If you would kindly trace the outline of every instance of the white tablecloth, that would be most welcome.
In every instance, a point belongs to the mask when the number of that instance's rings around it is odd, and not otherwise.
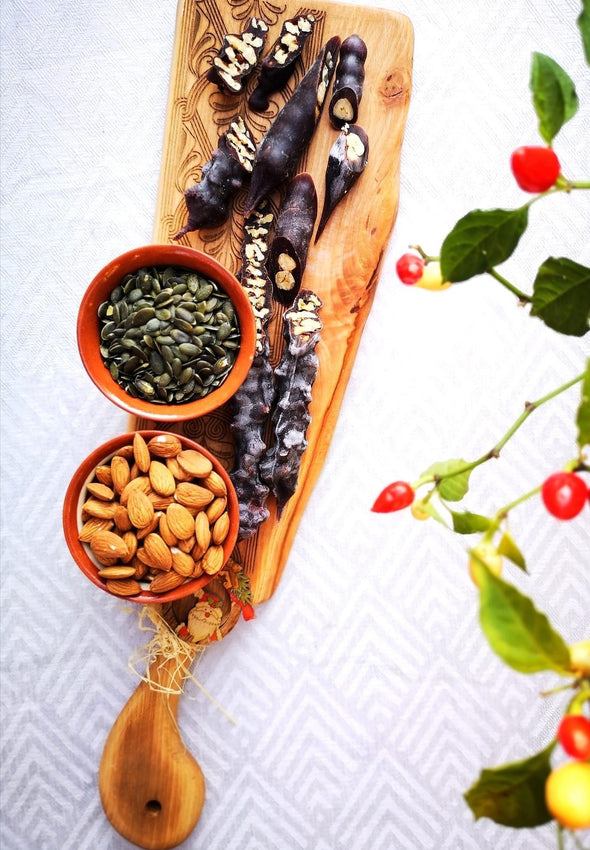
[[[509,155],[517,145],[539,141],[528,86],[532,50],[548,53],[577,83],[582,108],[555,141],[566,174],[587,179],[590,160],[590,79],[575,21],[581,5],[575,0],[497,0],[493,3],[375,0],[410,16],[415,29],[413,92],[403,148],[400,209],[328,458],[299,529],[277,594],[203,657],[197,676],[227,715],[191,684],[181,702],[179,722],[187,746],[204,768],[208,797],[199,825],[182,847],[236,850],[450,850],[554,848],[554,827],[519,833],[473,818],[461,796],[482,768],[531,754],[550,741],[565,698],[541,699],[537,693],[556,682],[552,675],[521,676],[494,657],[478,627],[477,596],[466,570],[466,542],[434,523],[370,513],[373,498],[391,479],[413,479],[436,459],[477,457],[493,445],[530,401],[582,371],[588,341],[559,336],[516,306],[513,297],[490,279],[479,279],[437,295],[402,286],[395,277],[395,259],[416,241],[433,254],[456,220],[473,207],[518,206],[524,198],[509,174]],[[117,850],[132,846],[111,829],[99,803],[97,771],[105,736],[137,682],[126,663],[143,641],[135,609],[99,592],[77,571],[60,530],[62,500],[72,472],[89,450],[127,427],[127,419],[92,386],[76,354],[75,321],[82,290],[106,260],[151,239],[174,33],[176,0],[3,0],[2,13],[2,850]],[[511,528],[530,564],[530,576],[506,574],[536,600],[569,642],[589,636],[588,516],[563,525],[547,516],[538,500],[515,512]],[[574,390],[534,415],[497,460],[474,473],[468,508],[486,513],[533,487],[576,453],[573,418],[579,395]],[[566,256],[588,265],[590,208],[586,193],[552,199],[531,209],[531,226],[505,274],[526,289],[545,256]]]

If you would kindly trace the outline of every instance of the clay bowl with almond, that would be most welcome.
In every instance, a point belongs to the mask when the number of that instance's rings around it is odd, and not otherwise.
[[[246,377],[255,354],[256,334],[253,310],[248,297],[235,276],[213,258],[198,250],[183,245],[151,244],[127,252],[109,262],[92,280],[81,301],[77,322],[77,341],[81,360],[90,378],[101,392],[118,406],[136,417],[164,423],[186,420],[206,415],[226,403],[235,393]]]
[[[164,431],[147,430],[130,432],[114,437],[93,451],[80,465],[72,477],[64,499],[63,526],[67,545],[77,565],[91,582],[108,593],[140,603],[168,603],[194,594],[220,572],[236,545],[239,523],[238,500],[229,476],[219,460],[205,448],[183,436]]]

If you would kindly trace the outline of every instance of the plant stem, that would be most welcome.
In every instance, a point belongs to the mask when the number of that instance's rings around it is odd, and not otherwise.
[[[540,485],[506,505],[497,511],[495,515],[495,519],[500,520],[502,519],[514,508],[530,498],[538,494],[541,490],[541,485]]]
[[[557,842],[558,850],[564,850],[563,829],[560,823],[556,821],[557,831]]]
[[[517,296],[518,299],[521,304],[530,303],[533,298],[520,290],[499,273],[495,268],[487,269],[487,273],[498,281],[507,289]]]
[[[498,458],[502,449],[531,414],[535,410],[547,402],[583,380],[584,372],[534,402],[527,402],[522,413],[499,441],[486,453],[472,462],[467,462],[457,467],[451,472],[444,474],[429,474],[423,476],[413,485],[414,489],[428,483],[434,483],[438,485],[441,481],[470,471],[493,458]],[[521,500],[530,496],[532,492],[524,496]]]

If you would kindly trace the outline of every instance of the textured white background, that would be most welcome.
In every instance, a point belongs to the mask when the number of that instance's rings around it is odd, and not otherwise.
[[[583,109],[556,140],[565,173],[587,180],[590,161],[590,86],[575,20],[581,6],[576,0],[451,0],[377,3],[408,14],[415,27],[414,87],[403,151],[400,212],[327,461],[300,527],[283,580],[272,600],[204,656],[197,675],[236,722],[235,726],[192,685],[181,702],[180,723],[187,746],[203,766],[209,790],[202,820],[183,847],[237,850],[505,850],[555,847],[553,827],[521,833],[474,821],[461,796],[483,766],[523,757],[547,744],[565,697],[542,701],[537,691],[554,683],[552,676],[522,677],[500,664],[478,632],[475,591],[466,573],[465,540],[407,515],[379,516],[368,511],[377,492],[393,478],[413,479],[433,461],[455,456],[476,457],[492,446],[521,411],[524,400],[537,398],[582,370],[588,342],[562,338],[528,316],[501,287],[482,278],[438,295],[400,286],[393,271],[396,257],[415,241],[434,254],[457,218],[474,207],[517,206],[524,199],[508,173],[510,151],[538,139],[528,88],[531,51],[548,52],[576,81]],[[2,846],[5,850],[120,850],[131,846],[112,830],[102,813],[95,781],[103,743],[116,716],[136,684],[126,661],[143,641],[133,612],[88,584],[69,557],[61,532],[61,504],[70,476],[81,459],[101,441],[126,429],[126,418],[97,392],[78,361],[74,331],[78,304],[85,286],[107,259],[151,239],[177,6],[175,0],[2,0]],[[567,525],[552,521],[535,501],[514,514],[512,530],[528,558],[531,575],[514,577],[571,642],[589,636],[589,514]],[[576,390],[535,414],[496,462],[474,474],[468,508],[488,512],[531,488],[575,453],[574,411],[579,395]],[[519,252],[505,267],[506,275],[528,290],[534,269],[551,253],[590,263],[589,200],[581,193],[536,205]]]

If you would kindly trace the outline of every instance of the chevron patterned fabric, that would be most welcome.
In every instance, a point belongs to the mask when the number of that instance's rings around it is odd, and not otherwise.
[[[182,850],[548,850],[556,846],[553,826],[519,833],[473,817],[461,796],[483,768],[538,752],[552,738],[563,701],[538,698],[556,680],[550,675],[521,676],[494,657],[479,629],[476,593],[467,573],[466,542],[433,522],[369,512],[378,491],[395,478],[412,480],[433,462],[451,457],[476,458],[493,445],[519,414],[525,401],[538,398],[581,371],[589,342],[559,336],[518,308],[512,296],[491,280],[479,279],[437,295],[399,284],[394,261],[413,243],[436,255],[450,227],[469,209],[518,206],[524,197],[510,176],[509,155],[517,145],[539,143],[528,85],[531,51],[549,53],[577,83],[582,108],[555,142],[565,170],[582,180],[590,162],[590,80],[575,22],[578,0],[446,0],[366,0],[407,14],[415,28],[413,91],[403,149],[399,213],[329,453],[298,532],[281,582],[273,597],[205,654],[194,673],[215,702],[190,682],[179,706],[182,737],[206,774],[207,798],[202,818]],[[2,755],[1,850],[123,850],[132,846],[113,830],[102,811],[96,778],[104,740],[137,682],[126,663],[144,641],[135,607],[102,594],[85,579],[68,554],[61,527],[62,500],[74,468],[96,445],[127,429],[127,420],[91,384],[78,357],[74,327],[82,291],[108,259],[151,240],[175,25],[176,0],[4,0],[2,7],[1,321],[2,365]],[[590,636],[589,518],[560,525],[535,502],[515,513],[511,529],[528,560],[530,575],[509,573],[570,642]],[[474,473],[468,507],[485,514],[532,488],[575,453],[577,390],[533,415],[497,460]],[[530,230],[504,272],[527,289],[537,265],[548,256],[568,256],[590,266],[589,200],[581,193],[533,207]]]

